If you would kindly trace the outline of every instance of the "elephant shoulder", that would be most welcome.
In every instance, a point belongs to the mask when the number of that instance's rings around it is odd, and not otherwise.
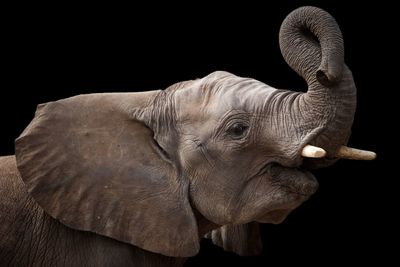
[[[0,216],[1,220],[0,227],[0,258],[7,260],[7,256],[12,257],[14,249],[18,243],[18,239],[22,232],[24,221],[29,217],[31,217],[32,213],[35,209],[35,204],[29,194],[19,174],[16,164],[15,156],[6,156],[4,157],[0,157]]]
[[[0,177],[2,177],[5,175],[10,174],[14,174],[18,173],[18,171],[16,165],[16,159],[14,155],[9,155],[11,156],[0,156]]]
[[[19,203],[22,196],[27,196],[28,194],[26,190],[25,185],[22,180],[20,176],[19,172],[17,168],[15,156],[2,156],[0,159],[0,205],[4,205],[7,202],[11,202],[15,204]],[[5,212],[2,208],[0,211]],[[0,206],[3,208],[5,206]]]

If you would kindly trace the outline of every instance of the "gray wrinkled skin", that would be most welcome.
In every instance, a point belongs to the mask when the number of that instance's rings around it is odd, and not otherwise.
[[[318,182],[307,169],[333,164],[335,151],[348,140],[356,106],[356,91],[351,73],[343,61],[343,43],[340,31],[334,19],[324,11],[309,6],[295,10],[288,16],[281,27],[280,42],[282,53],[289,65],[307,81],[309,88],[307,93],[276,89],[254,79],[240,77],[227,72],[218,71],[200,79],[178,83],[164,90],[138,93],[115,93],[82,95],[40,105],[33,120],[16,141],[16,156],[0,158],[0,214],[5,219],[0,228],[0,258],[13,265],[74,266],[181,266],[185,257],[196,255],[199,250],[199,239],[205,235],[217,245],[241,255],[253,255],[261,250],[258,223],[281,223],[293,209],[309,198],[317,190]],[[329,156],[325,159],[304,160],[300,155],[303,147],[308,144],[324,148]]]

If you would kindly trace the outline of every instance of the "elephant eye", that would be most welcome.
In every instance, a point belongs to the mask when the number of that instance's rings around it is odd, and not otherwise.
[[[229,128],[228,132],[232,137],[237,138],[242,137],[245,133],[248,128],[248,126],[242,123],[235,123]]]

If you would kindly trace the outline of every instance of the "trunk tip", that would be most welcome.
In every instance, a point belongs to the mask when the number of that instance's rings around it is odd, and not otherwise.
[[[330,87],[340,80],[340,77],[338,77],[329,72],[329,71],[321,69],[318,69],[316,73],[316,77],[318,81],[318,82],[327,87]]]

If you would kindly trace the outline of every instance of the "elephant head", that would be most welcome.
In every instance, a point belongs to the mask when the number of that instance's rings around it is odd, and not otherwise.
[[[282,26],[280,36],[281,50],[288,64],[308,82],[308,91],[304,93],[275,89],[257,80],[239,77],[227,72],[217,71],[203,78],[174,84],[165,90],[134,93],[111,93],[82,95],[40,105],[32,122],[16,141],[16,156],[19,171],[32,196],[47,213],[64,224],[75,229],[89,231],[135,245],[146,250],[170,256],[185,257],[195,255],[199,249],[199,238],[211,229],[204,226],[237,225],[253,222],[278,223],[317,190],[318,182],[306,168],[325,166],[334,162],[338,156],[355,157],[344,147],[349,137],[356,104],[356,90],[351,73],[343,60],[343,43],[339,27],[329,14],[317,8],[305,7],[296,10],[287,17]],[[307,155],[320,158],[306,159]]]

